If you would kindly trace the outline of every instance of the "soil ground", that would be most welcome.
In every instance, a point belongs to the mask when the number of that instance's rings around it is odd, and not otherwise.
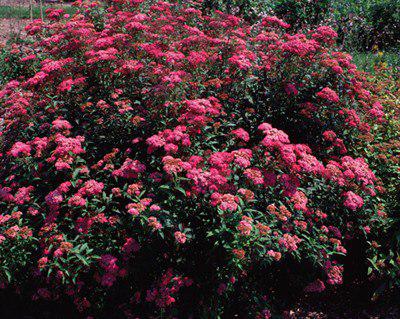
[[[4,45],[10,38],[20,35],[25,34],[23,33],[24,27],[31,21],[28,19],[19,19],[14,17],[12,18],[0,18],[0,46]],[[0,0],[0,6],[25,7],[29,7],[30,0]],[[58,7],[63,6],[69,6],[70,4],[60,1],[42,0],[44,5],[48,6],[52,4],[52,3]],[[31,0],[36,7],[39,3],[35,0]]]
[[[29,0],[0,0],[0,6],[2,5],[19,6],[29,6]]]
[[[25,19],[16,19],[12,18],[14,19],[0,19],[0,45],[5,44],[7,40],[11,37],[19,34],[19,35],[23,34],[23,30],[25,26],[29,23],[29,20]]]

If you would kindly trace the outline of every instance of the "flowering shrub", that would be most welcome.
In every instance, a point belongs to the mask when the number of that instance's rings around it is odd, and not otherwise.
[[[284,289],[282,278],[297,278],[287,284],[311,292],[318,292],[342,283],[348,244],[356,241],[368,246],[370,257],[375,253],[372,241],[387,221],[381,204],[382,182],[369,167],[365,158],[354,156],[359,135],[371,132],[371,126],[385,121],[384,109],[367,89],[367,84],[347,55],[334,47],[336,33],[328,27],[320,27],[305,34],[287,34],[289,25],[275,17],[267,17],[252,26],[239,18],[216,11],[211,15],[203,15],[194,3],[190,8],[173,2],[150,3],[118,0],[103,8],[95,2],[78,2],[81,12],[71,17],[58,10],[47,10],[48,22],[34,21],[26,29],[33,43],[23,47],[12,47],[6,61],[9,70],[19,70],[7,74],[8,82],[1,91],[0,224],[0,278],[2,288],[18,291],[36,300],[72,299],[81,315],[101,313],[107,307],[128,317],[175,317],[229,316],[269,318],[279,294],[272,293]],[[363,250],[361,263],[366,262],[367,252]]]
[[[375,76],[367,74],[365,76],[368,89],[380,100],[386,119],[384,122],[376,124],[368,134],[361,134],[359,143],[356,148],[358,155],[367,159],[371,166],[375,168],[385,190],[382,196],[383,201],[377,206],[384,209],[378,214],[387,214],[391,221],[388,228],[380,232],[380,239],[372,243],[378,250],[370,260],[370,265],[368,272],[371,276],[389,280],[384,282],[386,288],[394,286],[400,287],[399,275],[400,273],[400,222],[398,213],[399,209],[399,203],[398,199],[400,195],[399,190],[400,164],[399,159],[400,151],[399,136],[400,122],[399,118],[400,112],[400,102],[399,98],[400,88],[400,81],[395,70],[385,67],[383,63],[379,63],[375,68]],[[383,292],[381,288],[380,295]]]

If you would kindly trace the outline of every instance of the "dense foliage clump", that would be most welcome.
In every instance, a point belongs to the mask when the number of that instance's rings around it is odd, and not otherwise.
[[[275,15],[289,24],[292,30],[301,30],[312,29],[320,25],[329,25],[339,33],[337,42],[347,50],[351,52],[367,52],[376,47],[397,52],[400,46],[400,2],[396,0],[350,0],[346,1],[336,0],[214,0],[204,0],[201,5],[206,12],[217,9],[229,13],[240,15],[245,19],[253,22],[265,15]]]
[[[0,184],[0,282],[4,289],[15,290],[36,300],[71,300],[82,314],[104,313],[104,309],[111,308],[114,316],[215,317],[269,318],[284,289],[317,293],[343,282],[348,247],[358,247],[360,265],[367,265],[376,260],[380,231],[388,224],[384,180],[369,164],[374,157],[360,152],[367,136],[374,141],[375,127],[387,122],[383,106],[370,91],[369,84],[353,63],[350,55],[339,51],[335,46],[336,31],[324,26],[305,33],[287,33],[290,25],[275,17],[266,17],[253,24],[219,11],[205,16],[195,2],[188,6],[173,2],[150,3],[120,0],[103,7],[94,2],[80,2],[81,12],[71,17],[60,10],[48,10],[48,24],[38,19],[25,28],[31,39],[30,45],[12,48],[6,58],[8,83],[1,89]]]

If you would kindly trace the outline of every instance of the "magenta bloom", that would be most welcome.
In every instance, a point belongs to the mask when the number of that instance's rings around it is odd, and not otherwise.
[[[29,156],[31,151],[31,146],[27,144],[20,142],[16,142],[12,147],[10,151],[11,155],[15,157],[25,156]]]
[[[345,199],[344,203],[345,207],[349,208],[349,209],[354,211],[362,207],[364,203],[363,199],[359,196],[351,191],[349,191],[344,194],[346,199]]]
[[[336,103],[339,102],[339,97],[336,92],[331,89],[327,87],[326,87],[320,91],[316,95],[322,99],[332,102]]]

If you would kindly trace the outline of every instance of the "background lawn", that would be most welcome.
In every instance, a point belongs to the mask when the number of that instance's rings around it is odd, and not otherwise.
[[[25,6],[0,5],[0,19],[30,19],[30,11],[29,7]],[[55,5],[51,6],[47,5],[43,7],[43,13],[45,13],[46,9],[51,8],[60,8],[64,9],[66,13],[71,14],[75,13],[77,9],[71,6],[63,6]],[[40,18],[40,8],[37,4],[33,8],[33,18],[35,19]]]

